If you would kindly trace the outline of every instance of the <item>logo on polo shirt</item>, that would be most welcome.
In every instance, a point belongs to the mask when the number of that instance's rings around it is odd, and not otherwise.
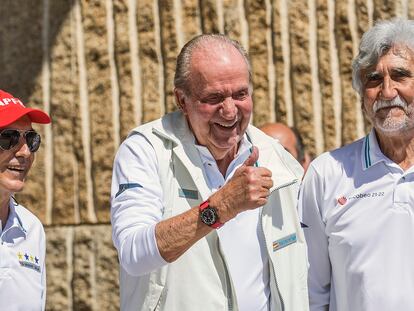
[[[347,201],[347,198],[344,196],[342,196],[337,199],[337,200],[340,205],[345,205]]]
[[[28,268],[36,271],[40,273],[42,271],[41,270],[38,257],[33,255],[26,252],[25,253],[19,252],[18,251],[17,255],[19,262],[22,267]]]
[[[342,206],[344,206],[348,201],[364,199],[371,199],[380,198],[385,196],[385,192],[383,191],[379,191],[375,192],[363,192],[357,193],[353,195],[347,197],[345,196],[344,195],[337,198],[337,203]]]

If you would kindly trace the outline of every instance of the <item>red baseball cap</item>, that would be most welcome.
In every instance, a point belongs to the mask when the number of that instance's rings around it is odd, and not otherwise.
[[[51,122],[49,115],[41,110],[32,108],[25,107],[21,100],[6,92],[0,89],[0,128],[7,126],[24,116],[27,115],[33,123],[47,124]]]

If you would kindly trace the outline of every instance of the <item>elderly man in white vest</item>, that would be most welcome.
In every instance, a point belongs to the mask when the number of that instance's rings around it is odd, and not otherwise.
[[[249,124],[252,110],[252,85],[250,64],[246,53],[240,44],[222,35],[201,35],[186,43],[178,57],[174,91],[179,110],[153,122],[137,127],[121,145],[115,159],[112,184],[111,211],[114,244],[118,251],[120,264],[121,310],[209,310],[243,310],[247,311],[288,310],[295,311],[308,310],[307,287],[307,261],[304,237],[296,210],[297,193],[303,170],[297,161],[277,142]]]

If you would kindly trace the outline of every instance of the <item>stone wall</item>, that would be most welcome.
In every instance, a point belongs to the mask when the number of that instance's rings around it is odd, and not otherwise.
[[[119,310],[118,269],[116,253],[112,246],[109,219],[109,202],[111,167],[115,151],[130,129],[175,109],[172,86],[176,55],[184,43],[193,36],[205,32],[223,32],[240,41],[250,53],[253,67],[254,93],[254,124],[259,126],[268,121],[278,121],[297,126],[303,135],[306,145],[314,155],[344,144],[364,135],[368,127],[359,109],[359,100],[351,86],[351,61],[356,52],[360,35],[378,19],[400,16],[413,18],[414,0],[381,1],[375,0],[163,0],[156,1],[139,0],[0,0],[3,14],[0,20],[0,88],[8,90],[26,102],[49,111],[53,119],[53,125],[38,128],[42,134],[44,143],[38,154],[25,190],[17,199],[35,212],[45,225],[48,240],[47,257],[48,283],[47,310]]]

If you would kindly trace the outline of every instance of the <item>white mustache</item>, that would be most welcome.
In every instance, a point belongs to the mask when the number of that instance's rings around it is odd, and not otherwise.
[[[407,111],[408,107],[408,105],[406,101],[399,96],[398,96],[390,100],[378,100],[374,103],[373,108],[374,113],[375,113],[379,110],[384,108],[395,107],[399,107],[403,109],[405,111]]]

